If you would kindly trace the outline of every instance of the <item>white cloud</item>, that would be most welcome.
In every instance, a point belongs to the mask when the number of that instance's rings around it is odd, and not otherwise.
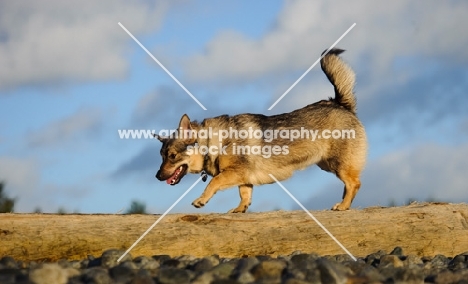
[[[132,114],[131,122],[134,127],[140,128],[144,126],[155,127],[162,127],[165,129],[172,129],[177,127],[181,116],[185,113],[191,114],[196,113],[200,113],[201,108],[181,89],[177,86],[173,87],[164,86],[160,86],[140,98]]]
[[[60,206],[64,206],[68,210],[77,210],[71,206],[76,206],[78,200],[83,198],[90,193],[90,186],[85,178],[79,186],[73,185],[49,183],[45,184],[41,176],[41,164],[32,158],[23,158],[8,156],[0,156],[0,182],[5,182],[5,190],[8,196],[16,199],[14,212],[31,212],[38,208],[40,208],[46,212],[56,212]]]
[[[147,1],[115,1],[111,0],[97,1],[67,1],[54,0],[50,1],[11,1],[0,3],[0,88],[13,87],[24,84],[42,84],[73,81],[100,80],[123,77],[129,68],[124,56],[125,41],[131,41],[128,35],[116,24],[120,21],[134,34],[156,30],[159,26],[168,6],[166,1],[158,1],[154,3]]]
[[[461,122],[458,128],[459,131],[463,136],[468,137],[468,118],[465,118],[465,120]]]
[[[40,192],[40,170],[39,163],[33,159],[4,156],[0,158],[0,181],[5,182],[5,190],[8,196],[13,198],[16,200],[14,210],[16,212],[31,212],[36,205],[39,199],[47,200],[49,198]]]
[[[413,149],[398,151],[387,155],[374,162],[371,162],[363,178],[363,201],[379,201],[384,204],[391,198],[399,201],[403,201],[409,198],[414,198],[418,200],[424,200],[429,198],[433,198],[445,201],[462,202],[468,201],[467,190],[468,178],[465,173],[468,172],[468,162],[466,158],[468,155],[468,144],[464,144],[456,146],[450,146],[431,144],[426,144]]]
[[[39,180],[38,165],[35,161],[31,159],[27,159],[10,157],[0,157],[0,181],[5,182],[6,188],[10,196],[15,197],[18,195],[26,195],[31,193],[36,186]]]
[[[30,147],[56,146],[62,143],[72,141],[78,139],[84,135],[96,135],[101,126],[102,120],[101,113],[98,109],[92,108],[82,108],[75,113],[63,119],[52,122],[40,129],[29,134],[27,140]]]
[[[164,129],[175,129],[184,113],[188,115],[193,120],[200,120],[208,117],[221,115],[219,108],[210,108],[206,111],[201,108],[196,103],[190,96],[177,86],[171,86],[161,85],[155,89],[140,98],[135,107],[132,113],[131,122],[132,127],[139,128],[148,126],[154,128],[161,127]],[[204,97],[206,106],[211,102]],[[203,101],[202,96],[195,94],[197,98]]]
[[[386,81],[404,80],[408,74],[393,74],[393,61],[399,57],[408,56],[430,56],[436,59],[450,59],[453,63],[459,60],[468,61],[468,52],[465,47],[468,43],[468,37],[464,37],[463,27],[468,25],[468,19],[465,15],[468,3],[460,1],[452,2],[429,1],[424,3],[408,1],[354,1],[350,3],[346,1],[301,1],[287,1],[273,28],[258,40],[250,39],[235,31],[223,31],[206,45],[205,52],[197,54],[187,60],[187,74],[192,80],[207,81],[247,81],[278,73],[286,74],[292,70],[306,70],[319,56],[322,51],[328,47],[356,21],[357,25],[337,46],[350,50],[345,57],[351,58],[352,64],[371,65],[373,78],[378,79],[377,84],[382,84],[382,75],[393,76]]]
[[[303,80],[290,91],[273,110],[274,113],[290,112],[292,110],[301,108],[321,100],[326,100],[330,97],[334,97],[334,91],[333,87],[326,78],[323,73],[315,73],[312,80],[306,79]],[[274,93],[271,97],[270,105],[274,103],[294,82],[283,83],[275,89]]]

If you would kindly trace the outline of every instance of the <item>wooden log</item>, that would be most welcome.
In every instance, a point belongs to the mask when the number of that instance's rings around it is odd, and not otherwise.
[[[343,250],[303,211],[276,211],[272,212],[237,214],[169,214],[147,234],[131,251],[132,256],[166,254],[173,256],[188,254],[198,257],[215,254],[225,257],[239,257],[247,255],[270,255],[275,256],[299,250],[305,253],[315,252],[321,255],[344,254]],[[431,256],[437,254],[451,256],[468,251],[468,204],[425,203],[401,207],[375,207],[341,212],[327,211],[310,211],[354,256],[364,256],[382,249],[389,252],[396,246],[402,247],[405,254],[410,254]],[[65,215],[43,214],[0,214],[0,257],[8,255],[22,261],[53,261],[64,258],[69,259],[82,259],[89,255],[100,256],[102,252],[110,248],[127,249],[156,221],[159,215],[87,215],[81,214]]]

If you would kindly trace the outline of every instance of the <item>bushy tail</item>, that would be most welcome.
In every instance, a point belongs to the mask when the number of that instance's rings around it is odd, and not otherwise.
[[[356,114],[357,109],[355,96],[353,92],[354,87],[355,83],[355,72],[338,56],[345,50],[333,48],[321,59],[321,67],[323,71],[326,75],[329,80],[334,87],[335,91],[335,97],[333,101],[347,109],[353,113]]]

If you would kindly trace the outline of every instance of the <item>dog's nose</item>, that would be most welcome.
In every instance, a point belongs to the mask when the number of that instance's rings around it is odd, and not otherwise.
[[[155,176],[159,181],[160,179],[160,170],[158,170]]]

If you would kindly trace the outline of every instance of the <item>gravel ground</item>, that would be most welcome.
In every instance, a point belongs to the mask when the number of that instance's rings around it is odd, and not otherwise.
[[[117,259],[122,255],[123,251],[112,249],[106,251],[99,257],[90,256],[86,259],[79,261],[60,260],[54,263],[24,263],[7,256],[0,258],[0,284],[19,283],[53,284],[64,283],[76,284],[83,283],[126,283],[139,284],[162,283],[166,284],[205,283],[227,284],[232,283],[284,283],[291,284],[314,283],[462,283],[468,283],[468,251],[452,258],[441,255],[430,257],[420,257],[413,255],[405,255],[402,249],[398,247],[391,252],[379,251],[354,261],[347,255],[320,256],[316,254],[306,254],[298,251],[291,254],[274,258],[267,256],[254,256],[242,258],[221,258],[215,255],[199,258],[188,255],[173,257],[167,255],[141,256],[134,258],[128,255],[118,264]]]

